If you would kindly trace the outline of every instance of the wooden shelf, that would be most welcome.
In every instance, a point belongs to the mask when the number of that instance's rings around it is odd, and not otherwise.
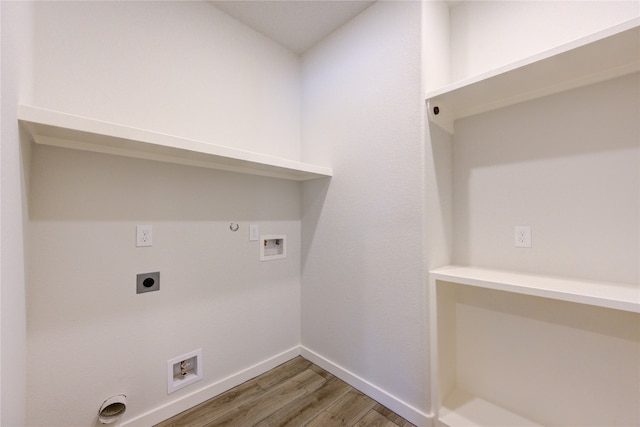
[[[460,389],[455,389],[448,397],[440,409],[438,421],[443,424],[449,427],[476,427],[499,426],[538,427],[542,427],[541,425],[520,416]]]
[[[131,127],[29,106],[21,105],[18,111],[18,119],[30,133],[35,143],[98,152],[223,170],[300,181],[332,176],[332,170],[328,167],[294,161],[213,144]]]
[[[450,133],[454,133],[454,120],[461,118],[500,108],[517,103],[614,78],[640,70],[640,18],[636,18],[617,25],[477,76],[462,80],[433,91],[426,93],[430,121]],[[437,106],[439,114],[433,112]]]
[[[640,313],[640,285],[588,281],[569,278],[524,274],[498,270],[459,266],[447,266],[430,271],[433,280],[439,280],[477,287],[504,291],[532,296],[536,296],[609,308],[631,312]]]

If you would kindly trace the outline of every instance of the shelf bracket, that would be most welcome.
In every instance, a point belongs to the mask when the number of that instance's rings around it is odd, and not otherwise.
[[[428,120],[449,134],[453,135],[454,131],[454,118],[451,109],[446,105],[434,98],[435,99],[427,99]]]

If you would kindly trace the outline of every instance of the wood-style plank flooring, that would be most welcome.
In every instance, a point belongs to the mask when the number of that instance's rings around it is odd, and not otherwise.
[[[156,425],[156,427],[165,427],[256,426],[262,427],[289,426],[327,427],[336,426],[363,427],[416,427],[404,419],[326,371],[301,357],[297,357],[258,377],[244,383],[220,395]]]

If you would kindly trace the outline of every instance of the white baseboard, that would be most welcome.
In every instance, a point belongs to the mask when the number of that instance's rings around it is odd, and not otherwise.
[[[300,355],[336,376],[350,385],[403,417],[418,427],[429,427],[433,425],[433,416],[425,413],[401,400],[378,387],[318,354],[302,346],[297,346],[223,379],[133,418],[122,422],[119,427],[146,427],[159,423],[264,373]]]
[[[358,390],[375,400],[379,403],[393,411],[418,427],[429,427],[433,425],[433,416],[425,413],[392,395],[371,383],[347,370],[322,356],[300,345],[300,355],[310,361],[336,376]]]
[[[286,351],[212,384],[211,384],[159,407],[128,420],[124,420],[120,425],[122,427],[147,427],[157,424],[188,409],[214,397],[226,391],[266,372],[300,355],[300,347],[297,346]]]

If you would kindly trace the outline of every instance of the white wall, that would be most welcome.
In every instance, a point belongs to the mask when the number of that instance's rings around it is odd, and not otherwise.
[[[457,290],[457,303],[451,314],[456,317],[457,339],[457,351],[455,356],[447,355],[449,360],[453,358],[457,361],[457,386],[545,426],[555,427],[574,426],[634,426],[640,423],[638,404],[640,397],[640,371],[637,364],[640,359],[640,314],[491,290],[459,286]]]
[[[219,393],[215,383],[299,345],[300,288],[300,189],[298,183],[133,159],[39,146],[33,152],[33,192],[31,211],[32,249],[28,299],[28,375],[27,426],[92,425],[101,401],[114,394],[126,393],[130,402],[125,421],[170,403],[206,386]],[[204,380],[168,396],[166,390],[166,360],[199,348],[203,349]],[[258,242],[248,242],[248,223],[258,223],[262,233],[283,233],[289,237],[288,259],[262,263],[258,262]],[[161,271],[160,292],[136,295],[135,288],[136,273]],[[153,224],[153,248],[135,248],[135,225]],[[236,233],[229,231],[229,221],[239,222],[242,228]]]
[[[435,0],[422,2],[422,31],[423,55],[422,70],[424,78],[423,84],[427,90],[438,88],[447,85],[450,81],[450,65],[451,61],[450,56],[450,30],[449,26],[450,7],[446,1],[438,1]]]
[[[302,344],[332,369],[367,381],[367,391],[415,423],[424,423],[428,407],[428,357],[426,340],[425,255],[423,240],[423,152],[422,117],[424,101],[421,95],[421,6],[419,2],[378,2],[303,56],[303,158],[307,161],[330,164],[335,172],[330,184],[311,182],[303,184]]]
[[[0,187],[1,208],[0,213],[0,262],[2,266],[0,278],[0,345],[1,353],[0,388],[2,392],[0,400],[1,410],[0,425],[10,427],[24,425],[25,409],[26,333],[25,300],[25,235],[28,231],[28,213],[27,200],[29,147],[22,139],[18,131],[16,115],[18,102],[29,100],[31,60],[31,37],[28,24],[31,18],[31,6],[25,3],[13,2],[0,2],[1,20],[2,57],[1,84],[2,91]]]
[[[458,121],[454,138],[454,185],[455,263],[618,282],[638,283],[640,251],[638,240],[640,233],[640,174],[639,169],[640,143],[638,87],[640,83],[637,74]],[[530,249],[513,248],[513,229],[514,225],[531,225],[533,245]]]
[[[296,160],[300,159],[300,76],[297,56],[256,32],[247,28],[206,2],[159,1],[155,2],[60,2],[39,2],[36,9],[34,102],[37,106],[108,121]]]
[[[462,1],[450,10],[450,34],[451,80],[455,81],[482,73],[554,47],[640,15],[640,4],[636,1],[557,1]]]
[[[300,340],[300,261],[301,185],[295,182],[42,146],[34,146],[30,207],[31,247],[27,293],[28,335],[27,426],[94,426],[101,401],[116,393],[127,393],[129,405],[123,420],[125,425],[150,425],[215,394],[256,372],[254,365],[265,368],[296,351]],[[300,158],[300,73],[297,57],[229,18],[210,5],[198,2],[37,2],[35,20],[24,24],[35,32],[33,104],[37,106],[291,158]],[[202,347],[204,380],[167,396],[166,360]],[[248,242],[249,223],[259,224],[261,233],[288,234],[288,259],[259,263],[257,242]],[[161,291],[138,295],[134,292],[136,273],[161,271]],[[152,248],[135,248],[135,224],[153,224],[154,244]],[[230,232],[229,222],[240,222],[240,232]]]

